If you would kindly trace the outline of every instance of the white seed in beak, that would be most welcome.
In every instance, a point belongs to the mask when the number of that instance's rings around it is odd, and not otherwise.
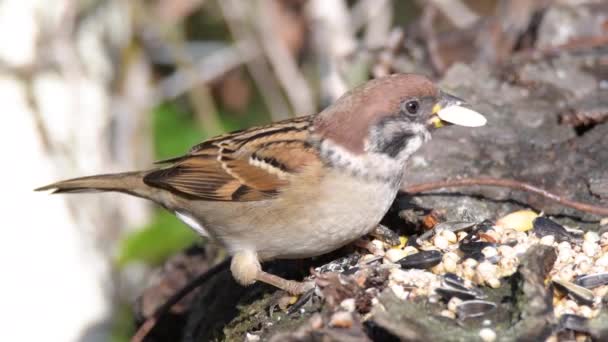
[[[457,125],[469,127],[477,127],[484,126],[487,121],[485,117],[479,113],[468,108],[456,105],[452,105],[442,109],[437,113],[438,116],[441,120]]]

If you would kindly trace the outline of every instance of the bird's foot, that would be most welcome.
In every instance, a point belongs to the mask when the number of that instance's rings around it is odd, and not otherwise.
[[[298,295],[293,295],[281,290],[274,293],[270,301],[269,309],[269,313],[271,316],[277,307],[282,311],[287,313],[289,315],[298,311],[305,305],[307,304],[314,295],[315,291],[315,285],[313,285],[312,288]],[[310,282],[305,282],[301,284],[307,284]]]
[[[298,295],[306,292],[312,289],[316,286],[314,281],[301,282],[290,280],[285,279],[276,275],[262,271],[258,271],[256,278],[256,280],[272,285],[293,295]]]

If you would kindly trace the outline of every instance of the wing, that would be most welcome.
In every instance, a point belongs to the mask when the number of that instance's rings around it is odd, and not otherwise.
[[[281,122],[271,125],[223,135],[206,141],[194,147],[184,156],[169,160],[174,165],[151,172],[144,177],[144,182],[151,186],[163,188],[183,196],[196,199],[219,201],[254,201],[272,198],[283,188],[289,184],[290,179],[309,166],[320,166],[321,162],[316,149],[309,142],[309,134],[310,118],[304,117]]]

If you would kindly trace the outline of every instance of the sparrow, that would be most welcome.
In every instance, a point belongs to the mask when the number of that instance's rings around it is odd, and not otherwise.
[[[230,269],[237,282],[246,286],[260,280],[293,294],[299,294],[311,288],[311,283],[288,280],[264,271],[260,262],[276,259],[308,258],[331,252],[373,231],[390,207],[398,192],[408,158],[424,143],[429,140],[434,129],[453,124],[475,127],[485,125],[485,117],[466,107],[464,101],[442,91],[428,78],[414,74],[395,74],[370,81],[346,93],[332,105],[317,114],[299,117],[217,136],[192,147],[185,155],[158,162],[160,166],[150,170],[92,176],[60,181],[35,190],[52,190],[56,193],[75,193],[91,191],[115,191],[148,199],[164,207],[201,235],[212,239],[224,246],[232,257]]]

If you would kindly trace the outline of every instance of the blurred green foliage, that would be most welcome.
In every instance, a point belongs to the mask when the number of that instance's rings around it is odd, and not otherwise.
[[[121,267],[130,262],[137,261],[152,265],[157,265],[161,263],[171,255],[185,248],[195,242],[197,238],[196,233],[188,228],[170,213],[164,210],[157,210],[153,218],[149,224],[127,236],[122,242],[122,247],[116,263]]]
[[[135,323],[133,319],[132,308],[132,303],[120,303],[116,308],[113,315],[112,326],[110,333],[109,341],[114,342],[126,342],[130,341],[131,337],[135,332]]]
[[[186,153],[190,147],[205,139],[204,133],[199,125],[194,121],[192,114],[188,111],[183,109],[176,103],[164,103],[153,110],[153,131],[155,159],[160,160],[178,156]]]

